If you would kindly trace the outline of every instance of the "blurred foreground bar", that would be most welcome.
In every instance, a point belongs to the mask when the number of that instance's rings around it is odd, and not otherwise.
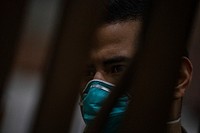
[[[25,0],[2,0],[0,6],[0,101],[2,100],[3,90],[5,87],[8,76],[9,76],[13,61],[17,47],[17,46],[22,29],[24,16],[25,14],[25,9],[27,1]],[[1,113],[0,115],[2,115],[2,109],[4,105],[1,105],[0,108]]]
[[[84,65],[87,60],[86,58],[90,47],[89,42],[92,34],[100,18],[100,14],[101,6],[100,1],[88,0],[81,1],[81,0],[74,1],[72,0],[66,1],[64,0],[61,8],[61,17],[59,26],[57,32],[55,32],[55,40],[53,40],[53,48],[52,56],[48,70],[45,77],[46,81],[42,95],[41,101],[38,111],[33,129],[33,133],[64,133],[69,132],[72,118],[75,106],[79,93],[80,89],[79,85],[81,79],[80,79],[84,69]]]
[[[139,55],[140,57],[135,67],[135,77],[138,77],[133,80],[132,88],[135,88],[131,92],[133,99],[130,104],[121,130],[123,132],[150,133],[162,133],[167,132],[166,127],[166,123],[168,120],[168,116],[172,101],[174,89],[176,85],[179,74],[182,56],[187,48],[193,22],[193,17],[195,16],[196,6],[199,1],[193,0],[184,0],[180,1],[166,0],[153,0],[150,8],[151,10],[148,16],[147,20],[148,20],[145,26],[145,31],[143,44],[144,48]]]

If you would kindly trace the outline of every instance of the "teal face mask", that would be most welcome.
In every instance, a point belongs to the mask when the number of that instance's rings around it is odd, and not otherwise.
[[[99,111],[103,104],[106,98],[108,97],[114,86],[113,84],[100,80],[95,79],[93,80],[89,81],[84,90],[81,101],[82,105],[81,104],[83,118],[86,124],[90,123],[96,116],[97,112]],[[113,108],[109,115],[108,122],[107,120],[106,126],[104,132],[110,132],[108,133],[116,132],[121,122],[121,120],[126,109],[127,108],[129,99],[127,95],[123,95],[123,96],[119,98],[117,103]]]

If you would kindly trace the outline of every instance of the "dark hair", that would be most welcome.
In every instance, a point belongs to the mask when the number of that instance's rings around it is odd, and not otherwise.
[[[120,21],[135,20],[142,19],[143,17],[145,5],[144,0],[108,0],[108,1],[106,0],[104,4],[105,5],[104,9],[105,7],[104,13],[103,20],[105,23],[122,22]]]
[[[189,58],[189,54],[188,49],[189,48],[185,47],[183,52],[182,55],[183,56],[187,57],[188,58]]]
[[[147,7],[147,4],[148,0],[102,0],[104,3],[103,23],[115,23],[127,21],[132,20],[144,20],[144,12]],[[187,57],[189,56],[187,48],[186,47],[183,53],[183,56]]]

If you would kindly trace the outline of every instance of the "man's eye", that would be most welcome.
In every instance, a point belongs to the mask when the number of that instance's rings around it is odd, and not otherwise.
[[[126,70],[126,66],[124,65],[116,65],[112,67],[111,68],[111,73],[120,73],[125,71]]]

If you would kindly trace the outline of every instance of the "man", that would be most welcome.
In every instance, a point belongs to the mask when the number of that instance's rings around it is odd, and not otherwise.
[[[129,64],[130,59],[134,58],[134,56],[137,51],[137,40],[141,26],[143,18],[144,4],[142,0],[110,0],[108,5],[105,6],[105,10],[104,23],[100,26],[97,29],[92,40],[92,42],[94,45],[89,56],[89,60],[85,78],[82,83],[82,88],[84,88],[82,98],[82,105],[81,107],[84,120],[88,125],[94,119],[97,113],[101,107],[104,101],[112,90],[115,85],[120,79]],[[174,92],[174,101],[173,106],[170,113],[170,121],[166,122],[168,129],[170,133],[180,133],[185,131],[181,127],[180,121],[181,101],[185,91],[190,81],[192,73],[192,67],[191,63],[187,57],[182,57],[182,66],[180,72],[180,78]],[[110,132],[108,133],[116,132],[120,123],[129,101],[132,99],[126,94],[119,99],[117,104],[110,113],[104,132]]]

